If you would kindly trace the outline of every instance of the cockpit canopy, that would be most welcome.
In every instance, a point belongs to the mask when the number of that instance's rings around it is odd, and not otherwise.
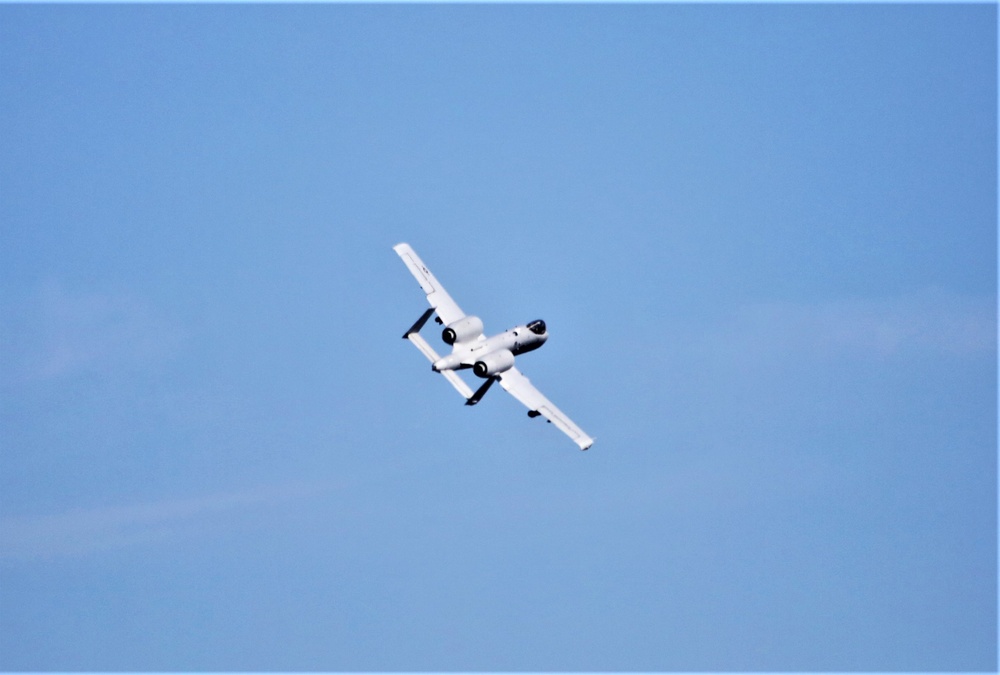
[[[543,335],[546,331],[546,326],[544,320],[535,320],[527,324],[527,328],[533,333],[537,335]]]

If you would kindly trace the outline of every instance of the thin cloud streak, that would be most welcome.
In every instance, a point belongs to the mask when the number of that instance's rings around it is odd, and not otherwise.
[[[846,300],[815,304],[800,304],[785,302],[765,302],[745,306],[736,314],[719,340],[750,353],[811,353],[817,356],[849,355],[887,357],[910,352],[921,352],[962,357],[977,357],[995,351],[997,331],[995,298],[964,296],[936,290],[928,291],[892,298]]]
[[[198,527],[229,515],[314,495],[322,489],[318,486],[304,483],[288,483],[249,490],[220,493],[198,497],[163,500],[149,503],[68,511],[61,514],[0,517],[0,560],[27,560],[44,558],[81,556],[104,550],[148,543],[181,536]]]
[[[4,370],[8,371],[7,378],[23,382],[55,380],[82,373],[134,367],[161,360],[174,352],[183,339],[183,333],[140,300],[123,293],[87,292],[65,288],[62,284],[50,280],[8,310],[18,331],[5,340]]]

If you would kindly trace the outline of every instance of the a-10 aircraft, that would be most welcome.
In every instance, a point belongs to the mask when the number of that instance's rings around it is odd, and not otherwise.
[[[402,242],[393,247],[425,292],[430,306],[403,336],[415,345],[432,362],[432,370],[443,375],[466,400],[466,405],[476,405],[494,382],[499,381],[503,388],[528,408],[529,417],[543,416],[571,438],[584,451],[595,442],[532,385],[530,381],[515,366],[515,356],[537,349],[549,338],[544,321],[536,320],[490,337],[484,336],[483,323],[478,317],[465,314],[408,244]],[[451,354],[441,357],[420,334],[420,330],[435,311],[438,316],[435,322],[444,325],[442,340],[451,347]],[[475,375],[485,380],[475,393],[455,371],[470,368]]]

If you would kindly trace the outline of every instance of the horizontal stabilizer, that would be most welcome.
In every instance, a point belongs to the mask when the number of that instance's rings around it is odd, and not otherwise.
[[[441,358],[419,333],[414,332],[408,333],[405,337],[417,347],[428,359],[432,364]],[[474,395],[472,389],[452,370],[443,370],[439,371],[466,400],[471,399]]]

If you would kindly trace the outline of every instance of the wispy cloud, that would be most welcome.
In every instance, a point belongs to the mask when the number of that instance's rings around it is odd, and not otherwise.
[[[171,353],[182,340],[182,332],[140,299],[126,293],[92,292],[68,289],[56,281],[49,281],[5,310],[8,334],[4,337],[3,362],[6,379],[21,381],[51,380],[82,373],[137,366],[161,359]]]
[[[230,516],[250,516],[258,508],[314,495],[322,489],[315,484],[287,483],[249,490],[219,493],[197,497],[170,499],[137,504],[73,510],[57,514],[17,516],[0,518],[0,559],[19,560],[84,555],[103,550],[142,544],[177,537]]]
[[[752,352],[809,352],[819,356],[852,354],[876,356],[890,356],[912,351],[929,352],[955,356],[975,356],[989,354],[997,348],[996,298],[957,295],[937,290],[926,291],[892,298],[863,298],[812,304],[781,302],[760,303],[746,306],[732,320],[722,339],[734,346]]]

